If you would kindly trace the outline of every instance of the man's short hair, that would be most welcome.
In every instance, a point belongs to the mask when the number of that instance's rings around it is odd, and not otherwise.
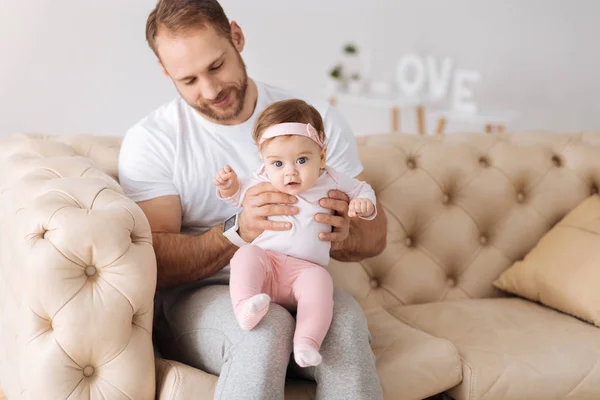
[[[153,52],[159,57],[156,45],[156,37],[161,29],[174,33],[186,32],[211,26],[220,34],[231,40],[231,32],[230,23],[223,9],[217,0],[158,0],[154,10],[149,14],[146,25],[146,39]]]

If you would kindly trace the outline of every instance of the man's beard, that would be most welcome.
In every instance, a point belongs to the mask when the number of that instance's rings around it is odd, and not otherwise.
[[[219,113],[210,106],[212,105],[202,105],[192,104],[191,106],[201,114],[213,120],[221,122],[225,122],[233,119],[240,115],[244,107],[248,83],[247,82],[247,77],[246,74],[239,88],[235,86],[231,86],[225,89],[219,94],[214,102],[216,103],[226,97],[229,97],[229,102],[238,101],[234,108],[234,109],[226,113]]]
[[[225,122],[234,119],[240,115],[244,107],[248,83],[248,77],[246,67],[241,55],[237,52],[237,57],[243,72],[243,77],[241,83],[238,85],[232,85],[223,89],[212,103],[217,103],[228,96],[230,104],[234,100],[238,101],[233,110],[225,114],[219,113],[212,108],[210,104],[206,104],[198,105],[198,103],[190,104],[193,108],[201,114],[213,120],[220,122]]]

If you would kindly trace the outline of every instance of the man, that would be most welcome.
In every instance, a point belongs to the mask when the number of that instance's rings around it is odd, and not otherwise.
[[[283,230],[291,228],[284,223],[267,220],[269,216],[295,214],[294,198],[277,191],[268,183],[249,189],[241,213],[217,198],[212,178],[218,169],[228,164],[238,171],[254,171],[261,163],[251,132],[256,116],[272,102],[297,96],[274,87],[249,79],[240,52],[244,49],[245,38],[239,26],[227,18],[217,0],[160,0],[147,20],[147,39],[165,75],[171,79],[181,96],[150,114],[127,132],[120,151],[119,170],[120,181],[127,195],[139,204],[150,222],[158,266],[158,293],[155,331],[159,348],[163,355],[219,376],[215,398],[229,400],[244,399],[283,400],[286,371],[290,358],[295,322],[291,313],[274,303],[259,325],[249,332],[242,331],[235,320],[228,288],[228,263],[238,246],[252,241],[264,230]],[[301,375],[318,381],[317,399],[382,399],[365,319],[356,301],[348,294],[336,290],[333,321],[321,349],[323,362],[316,367],[302,369],[290,366]],[[334,190],[320,204],[335,211],[335,215],[318,214],[316,221],[332,226],[332,231],[319,239],[332,242],[331,256],[339,260],[357,260],[380,253],[385,246],[386,218],[382,211],[374,221],[348,220],[348,196]],[[313,104],[323,116],[328,143],[328,165],[361,179],[362,169],[351,130],[337,111],[327,104],[304,99]],[[224,221],[234,222],[224,230]]]

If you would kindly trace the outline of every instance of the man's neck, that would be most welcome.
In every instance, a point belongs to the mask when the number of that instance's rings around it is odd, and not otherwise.
[[[237,117],[229,121],[224,122],[222,121],[218,122],[216,121],[212,121],[219,124],[232,126],[241,124],[247,121],[253,114],[255,110],[257,102],[258,96],[258,90],[254,80],[248,77],[248,84],[245,97],[243,106],[242,111]]]

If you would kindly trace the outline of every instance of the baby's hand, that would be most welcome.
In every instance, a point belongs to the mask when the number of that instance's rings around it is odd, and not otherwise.
[[[368,199],[364,198],[357,198],[351,200],[349,204],[348,216],[352,218],[355,217],[369,217],[375,212],[375,207],[372,201]]]
[[[238,180],[237,175],[233,169],[228,165],[217,172],[213,180],[214,184],[217,186],[223,197],[230,197],[237,192],[238,186]]]

